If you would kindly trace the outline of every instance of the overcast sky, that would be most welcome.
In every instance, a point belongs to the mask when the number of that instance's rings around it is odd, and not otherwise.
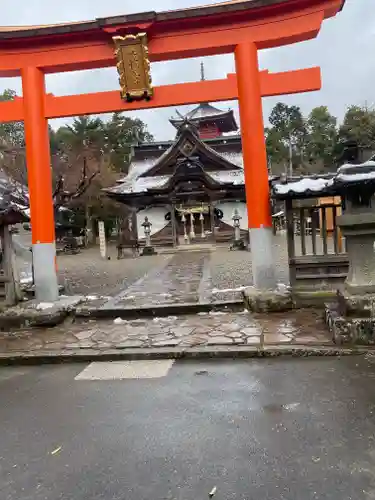
[[[315,105],[327,105],[334,115],[341,120],[349,104],[375,104],[375,16],[374,9],[375,0],[347,0],[344,10],[334,18],[325,21],[317,39],[295,45],[262,51],[260,57],[261,68],[273,71],[280,71],[320,65],[322,69],[323,87],[319,92],[274,98],[263,99],[265,121],[276,101],[299,105],[306,116]],[[63,0],[1,0],[0,21],[1,25],[13,25],[44,24],[68,21],[90,20],[99,17],[154,10],[156,5],[158,11],[216,3],[220,0],[136,0]],[[47,75],[47,90],[57,95],[62,95],[118,89],[117,74],[113,68],[52,75]],[[199,80],[201,59],[189,59],[152,64],[153,83],[156,85]],[[150,131],[159,140],[171,139],[174,135],[174,130],[167,120],[175,112],[173,108],[131,113],[138,116],[147,123]],[[207,79],[222,78],[228,73],[234,71],[234,60],[232,55],[205,58],[206,75]],[[21,92],[20,79],[0,79],[0,90],[9,87]],[[216,104],[223,108],[233,107],[237,111],[237,102]],[[50,122],[54,126],[63,123],[60,119]],[[185,108],[179,108],[182,113]]]

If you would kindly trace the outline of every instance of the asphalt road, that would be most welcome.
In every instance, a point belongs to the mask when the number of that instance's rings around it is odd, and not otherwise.
[[[280,499],[293,500],[323,499],[354,500],[375,498],[375,390],[375,363],[362,358],[341,359],[291,359],[197,363],[176,361],[164,378],[103,381],[74,380],[86,365],[50,366],[0,369],[0,500],[166,500],[204,500],[213,487],[217,487],[216,500]],[[89,373],[100,373],[100,368]]]

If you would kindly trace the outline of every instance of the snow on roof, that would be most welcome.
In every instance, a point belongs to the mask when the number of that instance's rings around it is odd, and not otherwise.
[[[314,177],[305,177],[293,182],[281,183],[274,183],[273,188],[275,194],[280,195],[285,195],[290,193],[303,194],[307,192],[319,192],[333,185],[333,178]]]
[[[215,150],[215,152],[231,163],[240,167],[243,169],[244,167],[244,163],[243,156],[242,152],[219,152]]]
[[[370,181],[375,182],[375,161],[370,160],[361,164],[345,164],[339,167],[336,174],[332,174],[310,177],[306,177],[285,182],[274,182],[272,187],[275,195],[280,197],[298,195],[303,196],[316,195],[318,196],[326,194],[340,194],[347,184]]]
[[[244,172],[241,170],[232,170],[228,171],[223,171],[209,172],[209,174],[214,180],[223,184],[227,184],[232,183],[235,185],[244,185],[245,182],[244,177]]]
[[[348,183],[362,181],[375,180],[375,161],[370,160],[361,164],[347,164],[343,165],[339,168],[335,177],[335,181],[340,183],[344,182]]]
[[[131,163],[128,175],[117,180],[118,185],[105,191],[112,193],[123,194],[130,193],[139,193],[147,191],[148,189],[159,188],[171,177],[167,175],[148,177],[144,175],[153,168],[156,164],[160,164],[175,146],[173,142],[168,149],[164,151],[162,155],[158,157],[153,156],[142,160],[136,160]],[[220,171],[209,173],[218,182],[225,183],[244,184],[244,172],[233,169],[225,172]],[[207,150],[233,164],[243,169],[243,157],[242,152],[219,152],[205,143],[205,146]]]
[[[136,160],[131,163],[128,174],[126,176],[119,179],[117,181],[118,184],[121,184],[131,179],[135,179],[145,173],[153,167],[156,162],[161,157],[152,157],[150,158],[146,158],[142,160]]]
[[[124,182],[106,190],[107,192],[116,194],[139,193],[146,192],[150,189],[155,189],[163,187],[167,183],[171,176],[167,175],[161,175],[163,176],[143,177],[134,178],[126,179]]]

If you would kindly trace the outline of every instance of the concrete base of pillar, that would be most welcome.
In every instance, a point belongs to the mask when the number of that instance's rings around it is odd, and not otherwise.
[[[59,296],[57,273],[56,272],[56,250],[55,243],[39,243],[32,246],[33,258],[33,268],[35,287],[35,297],[38,302],[52,302],[57,300]]]
[[[249,229],[249,234],[251,251],[253,282],[256,289],[263,290],[274,290],[276,287],[276,279],[275,266],[273,254],[273,239],[272,228],[258,228],[254,229]]]
[[[284,290],[258,290],[250,287],[244,291],[244,302],[247,309],[251,312],[261,313],[280,312],[291,311],[294,307],[294,305],[291,293],[287,288]]]

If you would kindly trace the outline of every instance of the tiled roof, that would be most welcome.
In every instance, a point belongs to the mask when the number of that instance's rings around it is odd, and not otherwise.
[[[283,182],[279,180],[272,183],[272,191],[275,197],[279,199],[296,198],[307,198],[323,196],[340,195],[346,188],[354,185],[375,184],[375,161],[371,160],[360,164],[345,164],[338,168],[337,172],[324,175],[307,176],[298,178],[287,179]]]
[[[224,111],[217,108],[208,103],[202,103],[191,111],[186,114],[186,118],[190,120],[198,120],[204,118],[219,117],[228,114],[228,110]]]
[[[333,184],[333,176],[329,177],[323,177],[316,176],[312,177],[303,177],[296,179],[290,180],[286,182],[277,182],[273,184],[273,191],[276,196],[281,197],[299,195],[313,195],[320,194],[324,193],[327,189],[331,188]]]
[[[144,177],[134,178],[126,178],[124,182],[120,183],[115,186],[104,190],[108,193],[117,194],[121,194],[142,193],[146,192],[150,189],[155,189],[163,187],[167,183],[171,176],[165,175],[163,176]]]
[[[225,12],[265,7],[275,4],[289,3],[291,0],[229,0],[222,2],[218,2],[214,4],[198,5],[194,7],[157,12],[153,11],[145,12],[94,19],[94,20],[63,23],[42,25],[20,26],[6,26],[0,27],[0,37],[7,38],[38,36],[45,34],[60,34],[92,30],[101,30],[103,27],[129,23],[147,21],[147,22],[176,20],[195,16],[219,14]],[[346,0],[341,0],[343,5]]]
[[[209,175],[216,181],[223,184],[229,184],[233,183],[233,185],[244,185],[245,182],[244,177],[244,172],[241,170],[235,170],[231,171],[224,171],[210,172]]]

